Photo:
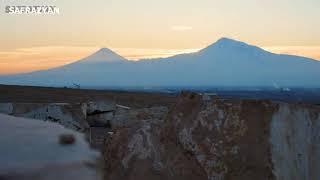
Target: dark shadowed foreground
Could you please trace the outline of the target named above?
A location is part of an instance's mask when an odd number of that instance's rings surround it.
[[[50,88],[42,87],[22,86],[18,86],[0,85],[0,103],[14,102],[23,103],[78,103],[92,101],[109,101],[111,100],[121,104],[133,106],[143,107],[153,105],[163,105],[174,104],[176,96],[154,93],[140,93],[120,91],[100,90],[86,90],[63,88]]]

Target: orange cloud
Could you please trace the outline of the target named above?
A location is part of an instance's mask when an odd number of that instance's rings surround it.
[[[301,56],[312,58],[318,60],[320,60],[320,46],[270,46],[262,48],[266,50],[274,53],[283,54],[287,54]]]
[[[60,66],[76,61],[85,57],[93,53],[99,49],[99,47],[71,46],[47,46],[49,47],[44,47],[22,48],[10,51],[4,51],[0,52],[0,74],[11,74],[28,72],[47,69]],[[201,48],[189,49],[160,49],[152,48],[154,49],[130,48],[112,48],[112,50],[126,58],[131,60],[135,60],[152,58],[167,57],[172,56],[178,54],[196,52]],[[296,55],[308,57],[320,60],[320,46],[269,46],[263,48],[269,51],[276,53]]]
[[[0,52],[0,74],[11,74],[29,72],[39,70],[43,70],[64,65],[81,59],[97,51],[101,47],[85,47],[63,46],[51,46],[47,47],[42,47],[22,48],[10,51]],[[169,57],[177,54],[193,52],[197,51],[199,49],[146,49],[124,48],[112,48],[112,50],[126,58],[130,60],[136,60],[150,58]]]

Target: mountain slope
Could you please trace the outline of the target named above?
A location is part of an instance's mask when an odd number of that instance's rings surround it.
[[[32,73],[5,77],[0,78],[0,83],[7,84],[50,86],[70,86],[73,82],[88,87],[92,86],[107,87],[135,87],[186,86],[231,86],[235,87],[242,86],[248,86],[252,87],[259,86],[301,87],[320,87],[320,82],[313,80],[320,76],[320,62],[312,59],[297,56],[281,55],[270,53],[258,47],[249,45],[245,43],[226,38],[222,38],[215,43],[195,53],[178,55],[167,58],[149,60],[133,61],[129,61],[113,52],[104,48],[90,56],[74,63],[64,66],[45,71],[40,71]]]

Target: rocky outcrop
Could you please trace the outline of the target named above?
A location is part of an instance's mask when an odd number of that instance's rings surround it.
[[[97,102],[91,102],[85,103],[86,112],[87,116],[87,122],[88,122],[90,126],[105,126],[110,127],[111,125],[111,120],[113,119],[115,110],[116,110],[116,106],[114,102],[104,101],[101,101]]]
[[[108,139],[113,133],[113,132],[119,130],[117,129],[130,128],[136,126],[144,122],[162,122],[166,116],[168,112],[168,108],[164,106],[153,106],[155,107],[143,108],[134,108],[126,109],[128,108],[117,107],[110,118],[109,125],[108,127],[91,127],[90,130],[90,142],[92,142],[94,148],[101,149],[103,148],[103,144],[107,138]]]
[[[320,129],[320,108],[316,106],[265,101],[247,100],[227,100],[205,97],[191,93],[182,93],[166,118],[162,120],[147,119],[116,130],[104,147],[105,169],[105,179],[197,179],[220,180],[228,179],[241,180],[255,179],[264,180],[274,179],[281,180],[320,179],[320,169],[318,157],[320,153],[319,143]]]
[[[89,128],[86,118],[87,117],[86,110],[86,104],[79,104],[81,103],[76,104],[62,103],[48,103],[50,104],[42,103],[0,103],[0,113],[21,117],[36,119],[53,122],[59,123],[65,127],[82,132]]]
[[[118,104],[112,101],[91,101],[84,103],[48,103],[50,104],[42,103],[0,103],[0,113],[21,117],[29,118],[58,123],[67,128],[86,133],[88,139],[93,148],[100,150],[106,138],[108,138],[114,129],[125,127],[128,127],[143,120],[163,120],[169,109],[165,106],[153,106],[144,108],[130,107]]]
[[[87,180],[100,179],[101,176],[97,167],[97,161],[100,157],[99,153],[90,149],[88,144],[84,139],[84,135],[51,122],[45,122],[22,118],[5,115],[0,114],[0,120],[1,124],[0,129],[0,180],[7,180],[64,180],[74,179],[81,180]]]
[[[271,150],[274,175],[279,179],[287,180],[316,179],[320,179],[320,115],[319,111],[320,107],[312,107],[308,106],[302,107],[298,105],[289,105],[281,104],[273,117],[270,127],[270,135],[269,140],[271,144]]]
[[[150,121],[154,121],[156,122],[164,120],[168,112],[168,107],[162,106],[152,106],[154,107],[142,108],[138,108],[128,109],[118,108],[115,112],[114,117],[111,122],[113,128],[129,127],[144,120]]]
[[[83,132],[90,127],[105,127],[110,129],[115,128],[128,126],[137,122],[138,121],[146,119],[163,119],[168,111],[168,107],[164,106],[153,106],[145,108],[132,108],[117,104],[112,101],[97,101],[95,102],[92,101],[84,103],[10,103],[0,103],[0,113],[21,117],[36,119],[58,123],[68,128]]]
[[[202,95],[184,92],[180,95],[173,107],[157,105],[142,107],[120,105],[112,101],[102,101],[82,103],[51,103],[47,104],[39,103],[0,103],[0,112],[16,116],[39,119],[45,121],[57,122],[68,128],[89,133],[88,137],[92,145],[103,152],[104,160],[104,178],[109,180],[118,179],[182,179],[191,180],[195,179],[222,180],[272,179],[283,180],[299,180],[320,179],[319,147],[320,141],[320,107],[302,104],[292,104],[259,100],[239,100],[231,99],[227,100],[206,94]],[[57,141],[67,146],[76,142],[71,136],[67,135]],[[56,168],[54,172],[61,171]]]

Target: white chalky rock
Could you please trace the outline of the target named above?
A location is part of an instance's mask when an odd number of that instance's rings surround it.
[[[84,139],[84,135],[74,131],[55,123],[39,121],[30,119],[16,117],[0,114],[0,178],[16,180],[20,179],[29,180],[65,180],[70,179],[85,180],[98,179],[98,173],[94,166],[99,155],[96,151],[91,150],[88,144]],[[66,144],[61,143],[61,135],[71,136],[73,140]]]

